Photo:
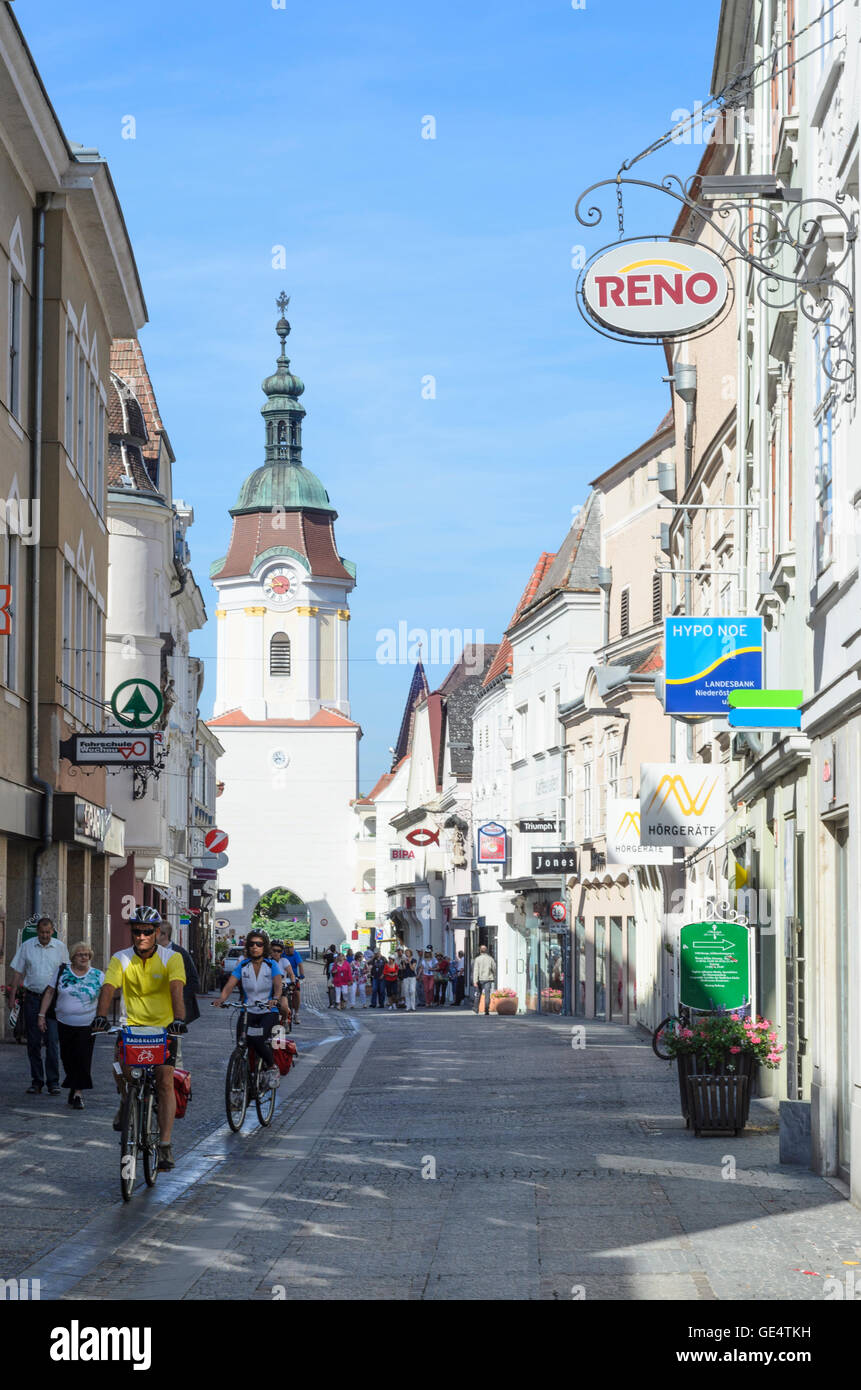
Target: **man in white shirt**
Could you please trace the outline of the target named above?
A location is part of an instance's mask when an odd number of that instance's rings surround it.
[[[27,1037],[27,1048],[31,1071],[31,1084],[26,1094],[39,1095],[46,1081],[50,1095],[60,1094],[58,1029],[56,1019],[46,1019],[46,1033],[40,1032],[38,1018],[41,997],[47,987],[54,986],[60,966],[69,964],[68,952],[64,943],[53,935],[53,921],[47,917],[41,917],[38,923],[36,936],[23,943],[11,962],[12,978],[8,998],[10,1009],[13,1005],[19,984],[24,986],[24,1014]],[[45,1045],[45,1063],[43,1072],[41,1049],[43,1041]]]

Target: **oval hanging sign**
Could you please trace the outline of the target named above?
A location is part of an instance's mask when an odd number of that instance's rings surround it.
[[[599,254],[587,269],[582,288],[583,300],[589,315],[604,327],[627,336],[660,338],[686,335],[705,326],[721,312],[729,293],[729,277],[723,261],[711,250],[696,243],[655,239],[620,243]]]

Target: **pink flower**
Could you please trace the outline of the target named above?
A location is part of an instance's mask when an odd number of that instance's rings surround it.
[[[773,1043],[777,1041],[777,1034],[774,1030],[768,1033],[768,1039]]]
[[[738,1013],[734,1013],[730,1015],[731,1021],[735,1022],[739,1022],[741,1017]]]
[[[741,1048],[738,1046],[731,1046],[729,1049],[730,1053],[736,1054],[740,1052]]]

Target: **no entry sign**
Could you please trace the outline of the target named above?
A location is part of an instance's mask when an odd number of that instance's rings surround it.
[[[204,843],[207,850],[212,853],[222,853],[227,849],[229,841],[228,835],[224,832],[218,829],[212,829],[205,834]]]

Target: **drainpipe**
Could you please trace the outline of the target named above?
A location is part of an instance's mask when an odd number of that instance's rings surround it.
[[[53,785],[39,776],[39,650],[40,618],[40,545],[33,547],[30,614],[30,708],[29,713],[30,781],[44,792],[42,811],[42,838],[34,859],[33,880],[33,913],[39,915],[42,910],[42,890],[41,859],[53,842]],[[31,495],[34,505],[41,499],[42,473],[43,351],[44,335],[44,296],[45,210],[47,195],[39,194],[35,214],[34,296],[33,303],[33,395],[31,437]]]
[[[676,393],[685,404],[684,462],[684,487],[686,492],[693,470],[693,444],[696,413],[695,405],[697,388],[697,370],[696,365],[677,363],[674,368],[673,382]],[[692,539],[692,519],[690,511],[685,511],[683,521],[684,557],[684,616],[691,616],[692,608]],[[689,762],[693,756],[693,728],[687,725],[686,751]]]

